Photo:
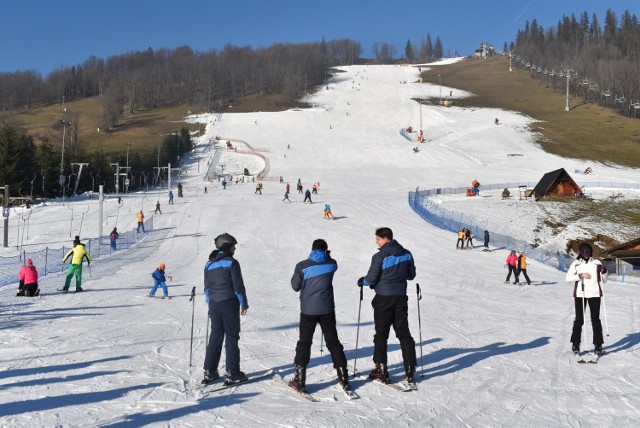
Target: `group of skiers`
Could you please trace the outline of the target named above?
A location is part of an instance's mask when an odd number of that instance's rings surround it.
[[[522,274],[526,280],[528,286],[532,283],[527,273],[527,262],[526,257],[524,251],[521,251],[519,255],[517,255],[515,250],[511,250],[505,261],[505,266],[509,270],[506,278],[505,283],[510,283],[510,278],[513,272],[514,278],[514,285],[521,285],[519,281],[519,276]]]
[[[413,383],[416,369],[415,342],[409,330],[408,311],[407,281],[415,279],[416,272],[413,256],[394,239],[392,230],[386,227],[375,230],[375,238],[379,251],[372,258],[368,273],[356,281],[359,287],[368,287],[377,293],[372,301],[375,328],[373,361],[376,367],[369,374],[370,378],[390,383],[387,362],[387,342],[392,325],[400,341],[407,383]],[[246,380],[246,374],[240,370],[240,353],[238,343],[240,335],[240,316],[246,315],[249,308],[246,291],[239,263],[234,257],[237,241],[232,235],[225,233],[215,238],[215,249],[210,255],[204,269],[204,291],[212,327],[205,358],[203,384],[220,378],[218,369],[223,343],[225,348],[227,382],[236,382]],[[317,325],[321,328],[340,384],[345,391],[350,391],[346,355],[337,334],[333,285],[334,274],[337,270],[337,262],[331,258],[327,242],[321,238],[312,242],[311,252],[307,258],[296,265],[291,281],[292,290],[300,293],[299,337],[294,358],[294,376],[288,384],[298,390],[304,391],[306,386],[306,370],[309,363],[313,336]]]
[[[465,249],[465,241],[468,249],[473,247],[473,235],[469,228],[461,228],[458,232],[457,236],[458,238],[456,244],[456,249]]]

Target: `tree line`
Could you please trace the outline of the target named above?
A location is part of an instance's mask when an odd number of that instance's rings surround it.
[[[568,74],[571,94],[607,107],[614,108],[622,114],[632,117],[640,117],[640,24],[636,15],[626,10],[619,19],[610,8],[605,15],[603,28],[595,12],[591,16],[586,12],[582,13],[578,19],[575,15],[561,17],[556,26],[545,29],[534,19],[525,23],[525,28],[518,31],[515,41],[510,47],[514,65],[529,71],[532,76],[544,82],[555,89],[566,90]]]

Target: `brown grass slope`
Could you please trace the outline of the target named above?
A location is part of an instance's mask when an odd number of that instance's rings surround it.
[[[514,69],[509,73],[508,57],[494,57],[486,60],[474,58],[469,58],[454,64],[438,66],[432,66],[431,70],[421,73],[426,82],[439,84],[439,73],[443,85],[467,90],[477,95],[474,97],[455,101],[456,105],[461,106],[494,107],[521,112],[539,121],[533,124],[532,129],[539,132],[543,137],[539,141],[544,150],[561,156],[585,159],[617,164],[630,167],[640,167],[640,120],[624,117],[609,109],[585,102],[582,98],[570,97],[570,112],[565,111],[565,91],[555,91],[529,76],[527,72]]]

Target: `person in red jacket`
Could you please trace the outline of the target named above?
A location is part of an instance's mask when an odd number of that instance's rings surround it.
[[[32,259],[28,259],[26,265],[22,266],[19,273],[19,280],[20,282],[19,291],[16,296],[24,296],[31,297],[39,295],[38,284],[38,274],[37,270],[33,264]]]
[[[518,258],[516,254],[515,250],[511,250],[510,254],[508,255],[505,263],[509,270],[508,274],[506,278],[505,283],[509,283],[511,275],[513,272],[515,281],[514,284],[517,283],[517,276],[516,267]]]

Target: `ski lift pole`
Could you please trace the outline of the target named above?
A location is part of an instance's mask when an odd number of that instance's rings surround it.
[[[356,344],[355,352],[354,365],[354,370],[353,375],[355,376],[357,372],[357,368],[356,370],[357,364],[358,353],[359,331],[360,327],[361,309],[363,297],[363,286],[360,286],[359,306],[358,311],[357,325]]]
[[[421,322],[420,305],[420,301],[422,298],[421,289],[418,282],[417,284],[416,282],[416,289],[417,305],[418,313],[419,329],[420,351],[420,366],[422,371],[423,365],[423,354],[422,335]],[[424,374],[421,374],[421,377],[424,377]]]
[[[191,331],[190,350],[190,354],[189,365],[191,368],[192,364],[192,359],[193,337],[194,321],[195,303],[195,293],[196,287],[194,286],[191,293],[190,299],[193,303],[192,304],[192,320]]]

